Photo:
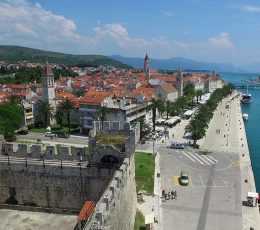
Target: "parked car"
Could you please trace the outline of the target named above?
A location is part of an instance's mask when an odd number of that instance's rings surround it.
[[[17,131],[17,134],[24,135],[28,134],[28,130],[24,129]]]
[[[180,143],[174,142],[172,144],[171,142],[170,148],[175,149],[185,149],[185,145]]]
[[[60,138],[68,138],[71,136],[67,133],[59,133],[56,135]]]
[[[46,132],[45,135],[47,137],[51,137],[52,138],[57,137],[57,134],[49,132]]]
[[[188,185],[189,183],[189,177],[187,172],[185,171],[181,171],[180,178],[180,184],[183,185]]]

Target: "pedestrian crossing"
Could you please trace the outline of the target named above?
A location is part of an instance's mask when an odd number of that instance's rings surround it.
[[[195,163],[203,165],[213,165],[217,163],[218,162],[214,157],[207,155],[199,155],[198,153],[187,151],[180,151],[180,153],[184,155],[187,159]]]

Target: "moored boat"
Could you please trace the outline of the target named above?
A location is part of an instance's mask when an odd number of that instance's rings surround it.
[[[242,97],[242,101],[241,99],[242,103],[243,103],[247,104],[252,103],[252,95],[250,94],[243,94]]]
[[[247,115],[249,114],[244,113],[242,116],[243,120],[246,121],[247,121],[249,116]]]

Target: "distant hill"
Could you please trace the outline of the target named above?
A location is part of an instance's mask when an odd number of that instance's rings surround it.
[[[111,65],[115,67],[129,68],[129,66],[111,58],[105,56],[99,55],[77,55],[60,53],[58,52],[46,51],[35,49],[17,46],[8,46],[2,45],[0,48],[0,60],[10,63],[22,62],[23,61],[39,62],[43,63],[47,61],[50,63],[60,64],[64,64],[69,66],[80,65],[90,66]]]
[[[213,63],[201,62],[190,59],[179,57],[172,57],[174,58],[166,59],[155,59],[151,58],[150,65],[151,68],[158,69],[167,69],[171,70],[178,69],[179,67],[183,70],[197,70],[216,71],[221,72],[228,71],[232,71],[236,72],[240,70],[239,69],[233,65],[229,63]],[[121,62],[134,67],[139,68],[143,68],[144,60],[143,58],[128,57],[124,57],[119,55],[112,55],[110,57]]]

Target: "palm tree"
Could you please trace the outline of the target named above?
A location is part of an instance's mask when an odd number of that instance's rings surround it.
[[[151,129],[150,125],[146,122],[145,118],[142,117],[137,120],[140,124],[140,139],[141,141],[144,137],[149,135],[151,131]]]
[[[62,129],[64,119],[66,119],[66,118],[63,111],[58,107],[56,111],[55,116],[57,124],[59,124]]]
[[[58,106],[58,110],[62,111],[64,115],[65,116],[67,121],[67,125],[69,129],[69,134],[70,132],[70,128],[71,128],[70,126],[71,114],[75,109],[75,103],[72,101],[68,99],[65,99],[65,100],[61,102]]]
[[[197,90],[195,93],[195,94],[197,98],[197,105],[200,98],[201,101],[201,96],[204,94],[202,90]]]
[[[49,123],[51,118],[53,118],[53,115],[54,109],[47,101],[43,101],[38,109],[38,111],[42,118],[44,123],[44,127],[48,127],[47,126]]]
[[[100,105],[102,106],[98,106],[97,113],[97,114],[99,117],[101,121],[101,126],[102,126],[101,128],[103,129],[103,123],[107,114],[111,112],[111,111],[108,107],[104,106]]]
[[[150,106],[150,108],[148,109],[152,110],[152,117],[153,129],[153,133],[155,130],[156,114],[156,111],[159,106],[160,101],[155,99],[156,98],[152,98]]]
[[[184,88],[183,93],[184,91],[184,96],[186,96],[190,94],[194,94],[195,92],[195,88],[194,84],[190,83],[188,83]]]
[[[166,101],[165,106],[165,108],[167,119],[168,120],[169,115],[173,109],[173,105],[174,106],[172,102],[170,101]]]

